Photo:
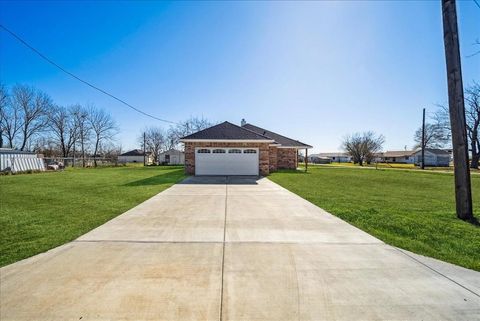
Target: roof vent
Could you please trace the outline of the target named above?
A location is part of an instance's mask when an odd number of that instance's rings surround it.
[[[242,127],[246,125],[246,122],[244,118],[242,118],[241,123],[241,125]]]

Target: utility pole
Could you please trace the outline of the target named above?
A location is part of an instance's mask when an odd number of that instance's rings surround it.
[[[143,136],[143,153],[144,153],[143,158],[144,162],[143,160],[143,165],[146,166],[146,135],[144,131]]]
[[[421,168],[422,170],[425,169],[425,146],[426,148],[425,139],[425,108],[423,108],[423,112],[422,129],[422,143],[421,148],[422,146],[421,155],[422,159]]]
[[[461,62],[457,21],[456,4],[456,0],[442,0],[443,25],[445,53],[448,84],[448,90],[450,121],[451,125],[454,160],[455,187],[456,209],[457,217],[463,220],[469,220],[473,219],[470,175],[466,127],[464,100],[461,67]]]

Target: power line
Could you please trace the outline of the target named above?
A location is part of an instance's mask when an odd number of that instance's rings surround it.
[[[479,4],[478,0],[473,0],[473,1],[480,9],[480,2]]]
[[[87,81],[82,79],[64,68],[43,54],[24,40],[19,36],[1,24],[0,23],[0,28],[1,28],[12,36],[25,46],[31,50],[43,59],[63,72],[67,74],[73,78],[94,89],[114,99],[139,113],[156,120],[172,124],[178,124],[178,123],[171,121],[159,118],[143,111],[133,106],[125,101],[106,91],[92,84]]]

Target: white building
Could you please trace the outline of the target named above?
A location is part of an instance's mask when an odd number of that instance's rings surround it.
[[[170,150],[163,152],[159,154],[159,164],[174,165],[183,165],[185,162],[185,155],[183,151],[178,150],[174,149],[170,149]]]
[[[323,153],[313,154],[309,157],[309,161],[311,158],[313,162],[314,161],[316,157],[317,158],[321,160],[329,159],[331,162],[344,163],[350,162],[352,161],[352,157],[346,153],[340,152],[333,152],[331,153]]]
[[[400,150],[402,151],[387,151],[379,155],[378,160],[379,158],[379,162],[392,163],[414,164],[415,162],[414,151],[404,150]]]
[[[143,165],[144,159],[144,154],[143,150],[137,149],[135,149],[122,154],[118,156],[118,162],[121,163],[142,163]],[[151,153],[150,152],[146,152],[145,161],[147,165],[149,165],[153,163],[153,158]]]
[[[29,152],[16,150],[9,148],[0,148],[0,171],[6,171],[16,173],[16,172],[35,171],[45,171],[45,166],[43,158],[39,158],[36,153]]]
[[[449,167],[450,163],[451,157],[448,151],[440,149],[435,149],[425,148],[425,166]],[[420,149],[414,152],[415,164],[420,166],[422,161],[422,153]]]

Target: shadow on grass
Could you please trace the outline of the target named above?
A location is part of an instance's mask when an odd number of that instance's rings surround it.
[[[176,183],[184,177],[183,169],[179,169],[171,172],[165,173],[139,180],[123,184],[123,186],[132,186],[130,187],[139,186],[150,186]]]

